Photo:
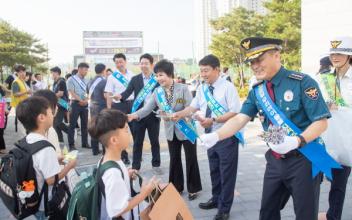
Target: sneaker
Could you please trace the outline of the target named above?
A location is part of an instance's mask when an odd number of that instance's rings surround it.
[[[162,169],[159,167],[152,167],[152,169],[154,173],[154,174],[158,175],[162,175],[163,173]]]

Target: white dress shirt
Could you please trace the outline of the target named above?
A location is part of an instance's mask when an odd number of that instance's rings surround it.
[[[212,85],[214,88],[213,92],[213,96],[218,103],[225,108],[228,112],[239,113],[241,108],[241,105],[238,93],[234,85],[228,81],[227,82],[226,78],[219,77]],[[197,90],[196,96],[192,101],[190,106],[194,108],[199,109],[205,117],[207,106],[207,102],[203,90],[203,85],[200,85]],[[218,123],[214,122],[212,129],[213,132],[220,128],[225,123]],[[216,117],[216,116],[212,111],[212,117]]]
[[[109,92],[115,95],[123,93],[126,89],[126,87],[118,80],[112,74],[108,76],[107,81],[105,88],[105,92]],[[126,69],[126,73],[124,76],[129,82],[134,75],[133,73],[127,70]],[[132,100],[134,99],[134,95],[132,94],[126,99],[128,100]],[[114,103],[118,103],[121,101],[117,101],[114,99],[112,99]]]
[[[341,95],[342,97],[345,101],[348,106],[352,106],[352,67],[351,65],[345,75],[341,78],[340,79],[340,85]]]

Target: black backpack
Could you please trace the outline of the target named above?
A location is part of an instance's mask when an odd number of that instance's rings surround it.
[[[25,136],[24,138],[15,143],[15,148],[11,150],[8,154],[1,158],[0,165],[0,197],[7,208],[17,219],[23,219],[38,212],[41,200],[44,190],[42,192],[38,192],[38,188],[35,169],[34,171],[33,164],[32,155],[47,147],[55,147],[49,142],[44,140],[36,142],[32,144],[28,144]],[[18,196],[22,189],[23,185],[31,181],[33,181],[35,186],[34,193],[26,198],[22,199]],[[41,189],[45,189],[44,185]]]

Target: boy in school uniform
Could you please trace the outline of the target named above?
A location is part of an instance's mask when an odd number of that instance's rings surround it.
[[[55,111],[47,100],[43,97],[31,97],[21,102],[17,107],[16,112],[19,121],[21,122],[28,133],[26,140],[29,145],[43,140],[48,140],[45,136],[48,130],[53,124],[54,113]],[[38,191],[41,192],[45,182],[47,183],[49,192],[48,199],[51,199],[52,186],[55,181],[55,174],[60,179],[64,178],[69,171],[76,166],[76,160],[72,160],[61,170],[57,154],[53,148],[48,146],[39,151],[33,155],[33,166],[36,173],[37,184],[38,186]],[[39,211],[35,215],[36,219],[46,219],[44,209],[44,203],[42,199]]]
[[[132,178],[136,171],[131,169],[127,170],[127,169],[121,158],[121,152],[129,146],[130,136],[127,122],[128,122],[127,116],[119,110],[109,109],[105,109],[90,121],[89,132],[91,136],[99,140],[105,148],[105,154],[99,162],[101,165],[109,161],[114,161],[119,165],[120,169],[114,167],[105,171],[102,177],[102,181],[104,185],[104,191],[101,202],[100,220],[109,220],[114,218],[127,220],[131,220],[131,210],[145,199],[153,190],[158,183],[154,176],[147,184],[142,186],[139,194],[132,198],[131,199],[130,184],[130,178]]]

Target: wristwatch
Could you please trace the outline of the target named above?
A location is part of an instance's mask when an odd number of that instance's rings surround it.
[[[299,148],[300,148],[307,144],[306,140],[305,139],[302,135],[298,135],[298,137],[300,140]]]

